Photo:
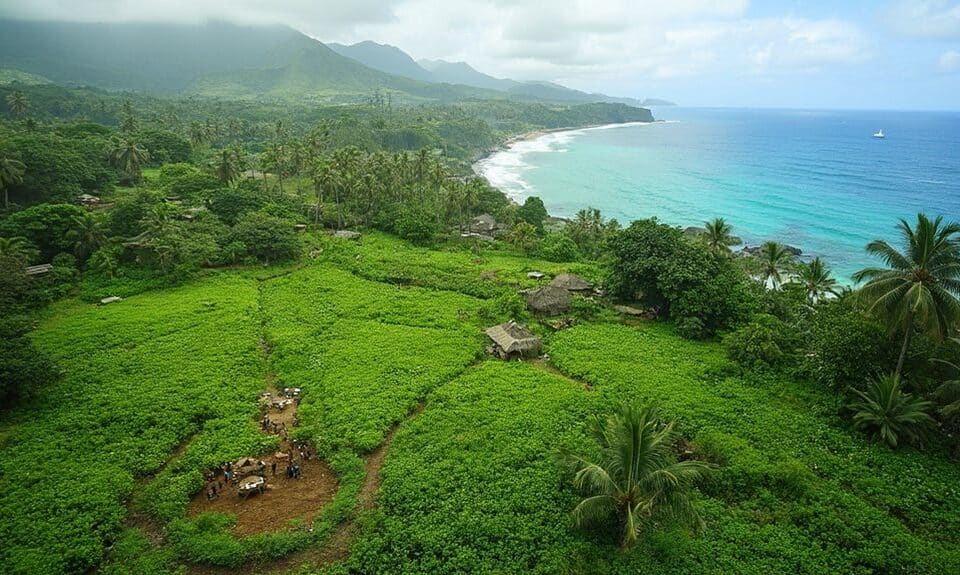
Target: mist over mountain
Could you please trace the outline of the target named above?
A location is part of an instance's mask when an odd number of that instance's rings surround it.
[[[200,24],[134,23],[80,23],[0,20],[0,68],[38,76],[57,84],[148,92],[159,94],[189,93],[236,98],[299,98],[305,96],[333,99],[367,96],[377,89],[395,93],[400,100],[452,100],[470,98],[538,100],[581,103],[590,102],[614,102],[638,105],[637,101],[581,92],[554,84],[500,79],[481,73],[464,62],[426,61],[419,63],[397,47],[367,41],[349,46],[338,44],[327,45],[284,25],[240,25],[217,21]]]

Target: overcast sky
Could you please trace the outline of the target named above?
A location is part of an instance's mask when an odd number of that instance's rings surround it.
[[[624,96],[667,98],[688,106],[769,106],[819,108],[960,108],[960,2],[951,0],[301,0],[9,0],[0,0],[0,14],[8,17],[64,20],[197,22],[212,18],[248,23],[285,23],[321,40],[350,43],[367,39],[396,45],[415,57],[464,61],[491,75],[520,79],[553,80],[575,88]]]

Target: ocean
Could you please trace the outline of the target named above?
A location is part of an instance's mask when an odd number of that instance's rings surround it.
[[[626,226],[632,220],[655,216],[667,224],[696,227],[715,217],[724,217],[748,246],[771,239],[803,249],[804,258],[821,256],[845,284],[858,269],[879,263],[865,253],[865,244],[874,239],[899,242],[895,226],[899,217],[914,223],[918,211],[960,220],[960,112],[840,111],[655,108],[654,113],[659,122],[557,132],[517,143],[478,162],[474,169],[519,203],[532,194],[541,198],[552,215],[572,218],[580,208],[593,207]],[[886,136],[883,140],[871,136],[881,128]]]

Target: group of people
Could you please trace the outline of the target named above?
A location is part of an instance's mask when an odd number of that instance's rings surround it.
[[[264,414],[260,422],[262,431],[269,433],[278,434],[286,439],[287,435],[287,430],[285,422],[276,423],[271,419],[268,414]]]
[[[293,479],[300,479],[302,471],[300,463],[296,462],[292,462],[287,465],[286,470],[286,477]]]
[[[206,494],[209,502],[218,498],[224,489],[232,485],[237,485],[242,478],[254,473],[266,481],[268,465],[272,476],[276,476],[278,464],[277,458],[273,460],[268,464],[262,460],[257,460],[255,464],[250,459],[243,461],[242,467],[236,468],[241,463],[225,462],[218,466],[205,471],[205,478],[207,482]],[[302,463],[317,455],[307,443],[294,440],[292,446],[299,457],[291,457],[287,460],[285,472],[288,479],[300,479],[302,475]],[[277,434],[285,440],[289,440],[286,423],[273,421],[268,413],[264,413],[260,421],[261,430],[266,433]],[[284,387],[281,395],[298,406],[300,401],[300,388]],[[270,400],[272,395],[268,392],[263,392],[262,399],[267,404]],[[293,426],[298,425],[298,417],[294,414]],[[284,456],[278,458],[282,461],[288,456]],[[250,465],[254,465],[255,470],[250,470]]]

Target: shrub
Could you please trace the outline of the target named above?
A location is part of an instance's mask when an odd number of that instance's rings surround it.
[[[247,254],[267,263],[286,261],[297,257],[300,250],[300,242],[293,225],[288,221],[261,213],[251,213],[241,217],[229,234],[228,243],[238,243],[244,246]]]
[[[934,421],[929,414],[933,406],[931,402],[920,399],[902,391],[902,383],[899,375],[893,374],[889,375],[885,374],[872,380],[865,391],[853,390],[859,398],[850,404],[850,409],[854,411],[853,420],[857,428],[870,432],[873,439],[883,442],[894,449],[899,445],[913,443],[921,439]]]
[[[580,258],[579,250],[575,242],[567,235],[563,233],[553,233],[547,235],[540,244],[539,249],[539,256],[547,260],[554,262],[568,262],[575,261]]]
[[[792,328],[774,316],[763,314],[757,314],[750,323],[723,337],[723,343],[729,358],[743,367],[750,369],[776,367],[788,363],[793,354],[796,341]]]

